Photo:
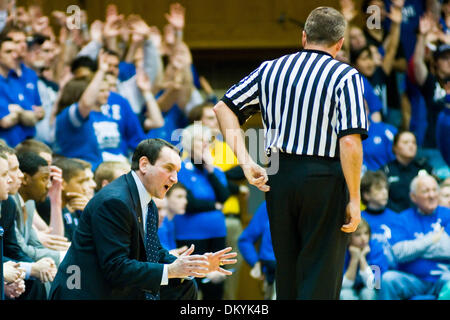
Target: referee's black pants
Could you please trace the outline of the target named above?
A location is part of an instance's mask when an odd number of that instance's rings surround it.
[[[348,202],[348,191],[339,160],[275,153],[271,157],[279,155],[279,169],[277,174],[269,176],[270,191],[266,193],[267,206],[269,217],[273,246],[276,259],[276,285],[277,299],[338,299],[343,278],[343,268],[346,246],[348,242],[349,235],[340,230],[345,221],[345,209]]]

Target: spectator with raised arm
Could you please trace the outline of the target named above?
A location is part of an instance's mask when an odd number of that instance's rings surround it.
[[[426,102],[426,130],[422,153],[429,158],[430,162],[437,171],[437,175],[444,178],[449,174],[448,169],[440,153],[437,149],[437,140],[441,142],[441,138],[436,136],[437,125],[439,112],[446,108],[447,100],[446,96],[450,94],[450,87],[447,80],[450,75],[450,44],[446,43],[439,45],[433,55],[433,61],[429,68],[425,62],[425,49],[428,42],[435,39],[440,34],[436,32],[437,25],[430,15],[425,15],[420,19],[419,32],[416,44],[413,61],[413,72],[415,80]],[[439,132],[443,137],[448,136],[448,132]],[[421,122],[425,121],[422,117]],[[444,173],[440,174],[441,170]]]
[[[114,160],[119,161],[127,161],[129,150],[135,148],[139,142],[143,139],[144,135],[138,119],[124,98],[110,91],[110,87],[105,78],[107,71],[110,67],[108,63],[109,56],[102,53],[99,58],[99,67],[90,83],[86,80],[72,80],[73,85],[79,86],[78,92],[74,93],[69,86],[70,82],[64,89],[59,107],[59,112],[56,118],[56,138],[58,152],[67,157],[79,158],[91,162],[94,171],[101,162]],[[82,144],[74,148],[74,139]]]
[[[374,57],[374,53],[369,46],[350,51],[350,60],[357,70],[367,78],[373,87],[376,94],[381,101],[384,108],[382,112],[383,117],[387,120],[389,107],[387,97],[387,78],[392,70],[398,46],[400,35],[400,25],[402,18],[402,6],[393,6],[389,15],[392,25],[390,35],[390,40],[386,48],[386,52],[384,56],[381,60],[381,64],[377,65]]]

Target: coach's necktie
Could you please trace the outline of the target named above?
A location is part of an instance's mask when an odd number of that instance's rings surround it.
[[[158,251],[159,244],[157,232],[158,230],[158,214],[157,209],[155,204],[152,199],[148,206],[147,216],[146,223],[146,234],[145,241],[147,260],[149,262],[158,262],[159,258]],[[153,294],[146,292],[146,300],[159,300],[159,293]]]

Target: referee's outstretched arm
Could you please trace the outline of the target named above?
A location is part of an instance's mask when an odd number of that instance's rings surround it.
[[[343,136],[339,139],[340,159],[342,168],[348,188],[350,199],[346,209],[346,224],[342,226],[341,230],[344,232],[350,233],[355,231],[361,219],[360,206],[360,180],[363,154],[361,138],[361,134],[351,134]]]
[[[270,190],[270,188],[266,183],[268,180],[266,170],[257,164],[255,162],[248,153],[241,131],[239,121],[234,112],[223,102],[219,101],[214,108],[222,134],[224,135],[225,140],[229,145],[235,154],[240,164],[249,183],[258,187],[261,191],[266,192]]]

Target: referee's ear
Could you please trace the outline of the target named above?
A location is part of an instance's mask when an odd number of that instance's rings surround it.
[[[335,47],[336,53],[340,51],[344,43],[344,39],[345,40],[343,36],[336,44]]]
[[[304,48],[306,45],[307,40],[307,36],[305,31],[302,31],[302,47]]]

